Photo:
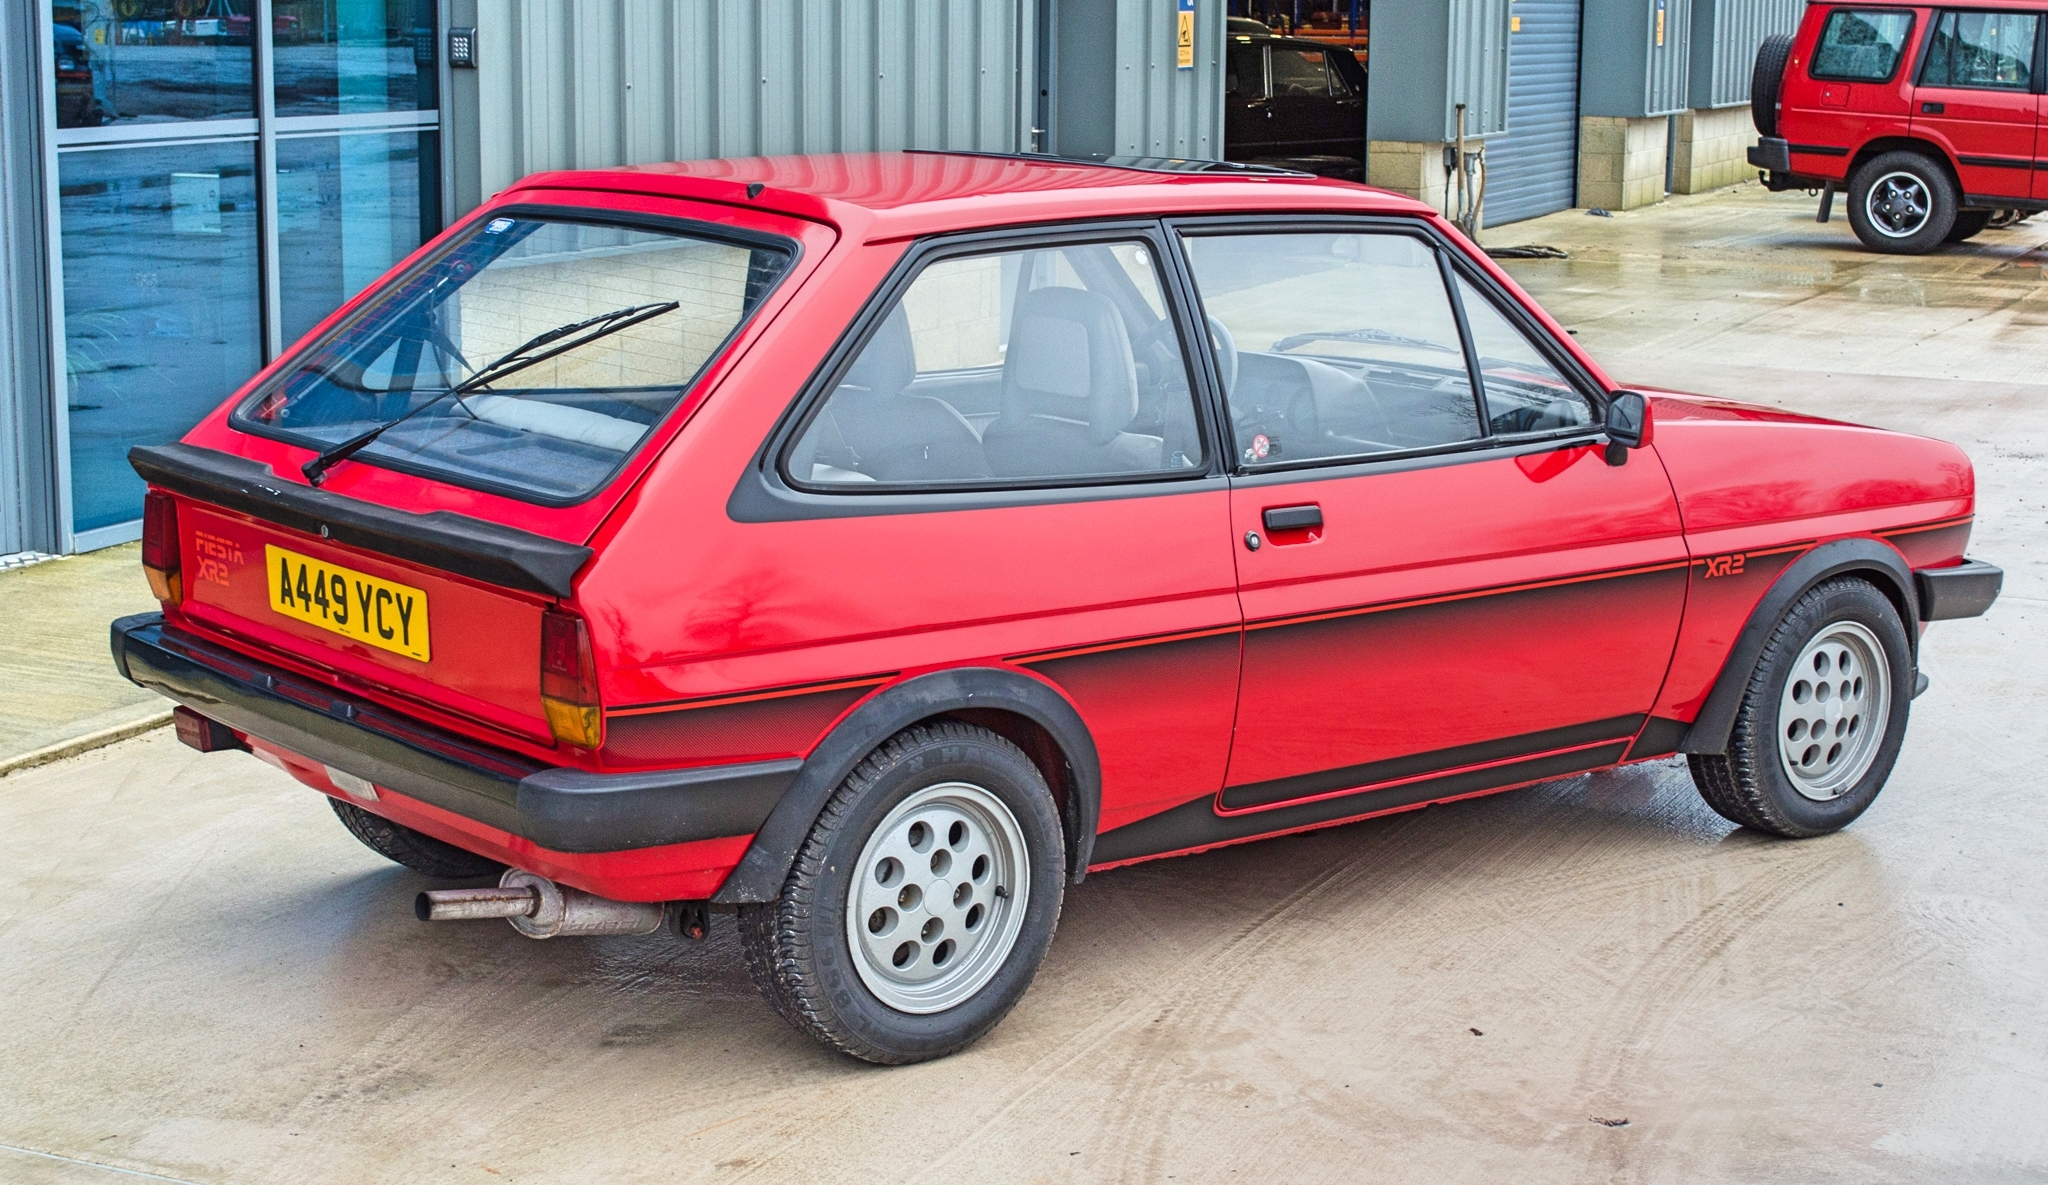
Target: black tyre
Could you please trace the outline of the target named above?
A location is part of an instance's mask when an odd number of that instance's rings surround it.
[[[1989,210],[1961,210],[1957,215],[1949,233],[1944,240],[1947,243],[1957,243],[1965,241],[1984,231],[1992,221],[1995,211]]]
[[[1747,684],[1727,753],[1689,757],[1693,778],[1707,804],[1724,817],[1743,826],[1791,839],[1833,833],[1859,816],[1878,795],[1894,766],[1906,727],[1915,677],[1907,634],[1891,601],[1866,581],[1842,577],[1819,584],[1796,601],[1772,633]]]
[[[339,799],[330,798],[329,802],[345,827],[367,847],[390,860],[429,877],[452,880],[494,876],[503,871],[503,865],[386,819]]]
[[[1065,852],[1057,807],[1038,768],[1016,746],[987,730],[952,720],[906,729],[864,759],[834,792],[807,836],[776,902],[741,907],[739,923],[750,972],[765,997],[790,1024],[832,1048],[873,1063],[901,1064],[941,1057],[971,1044],[1001,1021],[1028,988],[1054,935],[1066,880]]]
[[[1790,53],[1793,39],[1790,35],[1777,34],[1765,37],[1759,46],[1753,69],[1752,88],[1752,110],[1753,122],[1760,135],[1770,137],[1778,136],[1778,105],[1784,72]]]
[[[1949,236],[1958,214],[1958,196],[1955,184],[1944,166],[1927,156],[1907,150],[1882,153],[1857,168],[1849,180],[1849,213],[1851,224],[1860,240],[1872,251],[1893,254],[1924,254],[1935,249]]]

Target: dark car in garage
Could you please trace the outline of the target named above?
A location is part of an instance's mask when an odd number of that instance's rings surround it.
[[[1341,179],[1363,180],[1366,115],[1366,70],[1349,51],[1308,39],[1233,32],[1228,37],[1225,96],[1225,156],[1230,160],[1281,166]]]

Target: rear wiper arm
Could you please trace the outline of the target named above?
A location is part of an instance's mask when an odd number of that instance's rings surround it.
[[[547,331],[530,339],[491,362],[467,378],[407,412],[326,449],[302,466],[302,473],[311,485],[319,487],[327,470],[365,448],[386,431],[450,397],[457,398],[504,377],[679,308],[679,302],[671,301],[623,308]]]

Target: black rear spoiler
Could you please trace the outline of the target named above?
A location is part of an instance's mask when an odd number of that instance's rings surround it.
[[[574,575],[593,554],[593,549],[443,510],[423,514],[398,510],[278,478],[269,466],[213,449],[181,444],[132,447],[127,456],[132,467],[147,483],[344,545],[404,560],[502,587],[563,597],[570,596]]]

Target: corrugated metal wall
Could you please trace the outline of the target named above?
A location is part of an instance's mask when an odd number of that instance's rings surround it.
[[[1581,85],[1581,112],[1585,115],[1630,118],[1671,114],[1688,107],[1691,78],[1692,0],[1585,0]]]
[[[1444,139],[1456,137],[1456,105],[1466,105],[1464,131],[1467,136],[1488,136],[1508,129],[1508,105],[1510,0],[1451,0],[1449,10]]]
[[[1485,222],[1490,227],[1572,207],[1575,199],[1581,0],[1514,0],[1514,14],[1521,26],[1510,34],[1508,131],[1486,142]]]
[[[1755,54],[1763,38],[1774,33],[1794,33],[1804,11],[1806,0],[1692,0],[1693,53],[1688,105],[1697,109],[1743,105],[1750,100]]]
[[[482,194],[491,194],[531,172],[679,159],[920,147],[1012,151],[1029,145],[1028,65],[1032,60],[1027,0],[577,0],[477,0],[479,151]]]
[[[1196,0],[1196,67],[1185,72],[1176,68],[1176,0],[1065,0],[1066,4],[1116,3],[1115,145],[1118,154],[1219,160],[1223,155],[1223,55],[1225,16],[1224,0]]]

